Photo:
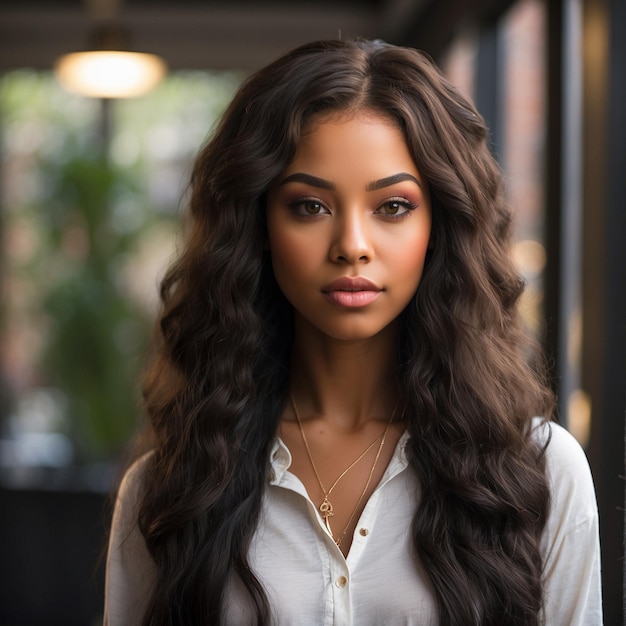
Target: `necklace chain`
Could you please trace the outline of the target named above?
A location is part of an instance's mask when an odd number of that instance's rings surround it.
[[[319,507],[326,528],[339,548],[360,505],[369,487],[378,461],[384,446],[385,440],[397,409],[394,409],[382,435],[377,437],[339,476],[327,491],[324,487],[315,464],[313,458],[293,396],[291,394],[290,399],[296,418],[304,445],[313,470],[319,485],[325,497]],[[333,506],[329,499],[330,494],[343,477],[363,459],[366,455],[374,446],[379,439],[381,440],[365,486],[360,495],[344,529],[339,537],[335,537],[331,528],[330,519],[334,515]]]

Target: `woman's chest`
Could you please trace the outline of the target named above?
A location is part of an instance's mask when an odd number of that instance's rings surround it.
[[[271,486],[266,493],[260,523],[250,549],[250,565],[262,584],[268,596],[274,624],[286,625],[380,626],[380,624],[419,625],[436,623],[436,609],[430,585],[414,553],[410,533],[411,521],[419,495],[417,482],[409,472],[402,472],[376,490],[367,503],[357,523],[350,551],[346,559],[325,529],[314,506],[294,481],[292,490],[288,476],[283,486]],[[246,603],[239,585],[232,585],[227,604],[227,623],[240,625],[248,622]]]

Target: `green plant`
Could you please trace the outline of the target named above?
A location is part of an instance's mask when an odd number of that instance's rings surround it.
[[[127,292],[123,278],[124,262],[136,239],[136,231],[128,232],[115,226],[116,205],[142,202],[141,195],[129,176],[115,168],[103,156],[76,155],[61,164],[46,164],[48,199],[45,207],[43,244],[44,256],[40,257],[42,306],[49,323],[43,358],[49,384],[65,393],[71,435],[81,458],[96,459],[110,456],[129,438],[138,411],[137,394],[138,371],[149,322]]]

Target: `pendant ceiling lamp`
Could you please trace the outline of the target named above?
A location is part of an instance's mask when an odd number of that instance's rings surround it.
[[[127,98],[143,95],[156,86],[166,74],[167,68],[163,60],[157,55],[128,51],[129,36],[127,31],[114,18],[120,3],[112,0],[91,0],[90,7],[95,18],[90,40],[90,45],[88,51],[74,52],[62,56],[55,62],[55,74],[62,85],[70,91],[85,96],[101,98]]]

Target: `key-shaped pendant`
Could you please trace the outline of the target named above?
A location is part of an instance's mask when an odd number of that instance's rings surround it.
[[[319,507],[319,510],[324,520],[325,525],[329,533],[333,536],[332,530],[330,524],[330,517],[334,516],[332,504],[331,504],[328,499],[326,495]]]

